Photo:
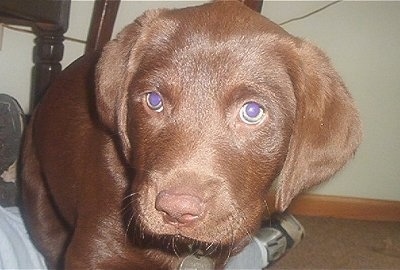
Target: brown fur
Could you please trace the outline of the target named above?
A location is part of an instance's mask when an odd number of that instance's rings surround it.
[[[352,156],[360,141],[360,122],[352,100],[343,83],[323,53],[311,44],[290,35],[278,26],[238,2],[217,2],[198,7],[176,10],[159,10],[147,12],[126,28],[106,46],[98,62],[96,55],[86,56],[78,60],[65,70],[53,84],[37,109],[27,130],[23,158],[23,195],[24,217],[35,244],[45,256],[50,267],[120,269],[175,269],[185,254],[200,249],[222,265],[226,257],[238,250],[247,236],[256,232],[265,213],[267,193],[276,193],[276,208],[283,212],[298,193],[329,178]],[[256,101],[265,107],[266,119],[258,125],[247,125],[239,119],[239,110],[247,101]],[[150,91],[159,91],[163,97],[164,111],[156,112],[146,106],[145,95]],[[175,221],[173,215],[189,210],[190,215],[182,215],[182,223]]]

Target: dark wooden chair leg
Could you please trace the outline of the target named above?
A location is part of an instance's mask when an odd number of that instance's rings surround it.
[[[244,5],[245,4],[252,9],[260,13],[261,13],[263,2],[262,0],[243,0]]]
[[[50,83],[61,70],[61,66],[60,61],[62,60],[64,49],[63,40],[64,42],[64,30],[38,25],[34,25],[33,30],[36,35],[35,44],[33,51],[33,59],[34,65],[32,73],[32,81],[31,102],[30,106],[31,110],[37,105],[46,91]]]
[[[92,52],[97,50],[101,50],[106,43],[110,40],[112,34],[113,28],[117,13],[120,2],[120,0],[96,0],[93,11],[92,16],[90,27],[87,40],[86,48],[85,52]]]

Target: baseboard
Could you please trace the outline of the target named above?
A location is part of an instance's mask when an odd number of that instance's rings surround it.
[[[400,201],[390,201],[367,199],[352,198],[342,197],[306,194],[308,195],[302,195],[295,199],[289,208],[289,212],[295,215],[327,217],[375,221],[395,221],[400,222]]]

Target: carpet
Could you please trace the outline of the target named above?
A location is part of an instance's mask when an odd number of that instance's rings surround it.
[[[329,218],[306,217],[296,216],[305,229],[305,237],[297,246],[290,250],[278,261],[266,268],[270,270],[281,269],[400,269],[400,223],[396,222],[376,222],[349,220]]]

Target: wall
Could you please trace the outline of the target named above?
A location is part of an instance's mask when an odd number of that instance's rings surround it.
[[[400,166],[396,163],[400,162],[400,122],[398,118],[400,114],[400,23],[398,14],[400,14],[400,2],[385,2],[381,1],[369,2],[350,1],[339,3],[308,18],[285,25],[286,29],[293,34],[305,38],[319,45],[331,58],[338,71],[343,77],[359,108],[363,124],[364,135],[363,142],[353,161],[331,181],[311,191],[313,193],[400,201]],[[5,29],[0,59],[0,91],[10,94],[17,98],[26,111],[28,106],[30,84],[31,54],[34,35],[16,32]],[[278,23],[294,17],[299,17],[328,3],[326,2],[303,2],[265,1],[263,8],[263,14]],[[124,26],[147,9],[162,7],[181,7],[202,2],[170,1],[125,1],[121,4],[114,31],[118,32]],[[93,1],[73,1],[70,28],[67,35],[85,40]],[[77,43],[65,41],[65,56],[62,63],[64,67],[82,54],[84,45]]]
[[[400,56],[400,22],[399,18],[400,2],[364,1],[350,1],[340,3],[306,19],[288,24],[285,27],[289,32],[308,39],[319,45],[331,58],[334,64],[346,83],[355,100],[360,112],[363,123],[363,142],[354,160],[331,181],[317,189],[313,192],[324,194],[395,200],[400,200],[400,167],[398,163],[400,159]],[[276,22],[280,22],[293,17],[297,17],[323,5],[319,2],[266,2],[263,13]]]

